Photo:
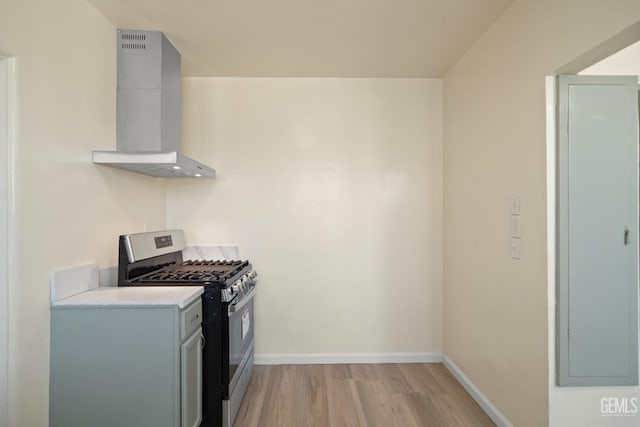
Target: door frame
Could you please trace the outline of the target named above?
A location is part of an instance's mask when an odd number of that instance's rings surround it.
[[[8,427],[10,416],[10,385],[9,370],[10,358],[9,354],[10,342],[10,287],[12,271],[11,253],[14,240],[12,235],[13,217],[13,146],[15,139],[15,122],[16,118],[15,99],[16,92],[15,69],[15,58],[5,56],[0,53],[0,172],[0,201],[0,427]]]

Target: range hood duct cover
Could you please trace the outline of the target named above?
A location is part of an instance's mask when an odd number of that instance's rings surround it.
[[[157,177],[215,177],[215,170],[179,153],[181,127],[180,54],[164,35],[157,31],[142,31],[118,30],[117,119],[117,151],[93,151],[93,162]]]

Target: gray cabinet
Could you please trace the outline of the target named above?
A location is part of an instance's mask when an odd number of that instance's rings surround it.
[[[202,367],[201,303],[199,299],[181,311],[177,306],[74,306],[52,307],[51,316],[50,423],[50,427],[111,427],[116,426],[139,427],[197,427],[201,421]]]
[[[638,86],[636,77],[567,76],[558,79],[558,211],[557,372],[558,386],[616,385],[638,385],[638,189]]]

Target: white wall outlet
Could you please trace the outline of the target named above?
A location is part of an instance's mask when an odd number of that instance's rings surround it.
[[[519,238],[511,238],[511,258],[516,259],[521,259],[521,239]]]

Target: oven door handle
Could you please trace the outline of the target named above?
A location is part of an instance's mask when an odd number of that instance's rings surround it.
[[[234,313],[240,310],[252,299],[254,295],[254,291],[252,290],[251,292],[243,297],[240,303],[231,305],[229,307],[229,311],[230,313]]]

